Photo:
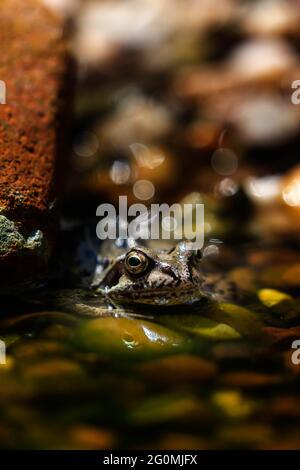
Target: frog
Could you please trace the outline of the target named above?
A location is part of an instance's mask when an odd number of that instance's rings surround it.
[[[215,302],[237,301],[237,289],[226,273],[222,272],[207,260],[205,247],[196,250],[190,240],[181,240],[176,244],[164,248],[150,241],[130,239],[126,240],[98,240],[88,225],[70,229],[67,247],[74,238],[75,245],[65,257],[65,247],[58,257],[63,267],[60,284],[67,284],[68,288],[43,289],[41,305],[83,316],[92,317],[123,314],[140,315],[140,311],[157,311],[157,306],[162,313],[163,308],[182,307],[207,300]]]
[[[169,250],[158,250],[143,246],[132,239],[130,246],[121,254],[112,260],[101,273],[101,275],[94,278],[92,287],[96,293],[101,295],[114,305],[131,304],[138,304],[162,306],[167,306],[189,304],[205,299],[219,302],[233,299],[236,295],[236,286],[223,273],[215,272],[207,267],[203,255],[203,250],[194,248],[192,243],[183,240]]]

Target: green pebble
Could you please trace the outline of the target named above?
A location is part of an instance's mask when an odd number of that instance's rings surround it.
[[[183,336],[163,326],[152,323],[148,321],[125,318],[115,318],[107,317],[89,321],[80,328],[75,339],[81,346],[90,351],[99,352],[106,352],[110,354],[117,353],[129,353],[149,351],[161,351],[168,348],[177,347],[184,343],[185,339]]]
[[[201,316],[198,314],[192,314],[170,315],[164,317],[163,320],[166,324],[171,325],[177,329],[205,339],[219,341],[240,339],[241,335],[235,328],[222,322],[220,322]]]
[[[200,336],[209,339],[219,341],[240,339],[241,335],[235,329],[228,325],[223,323],[218,323],[209,319],[203,318],[198,321],[198,325],[196,327],[188,328],[186,330],[198,336]]]
[[[291,295],[285,293],[274,289],[269,289],[265,288],[258,291],[258,297],[262,304],[273,312],[277,314],[282,315],[285,319],[289,319],[297,317],[300,313],[300,309],[296,302]]]
[[[244,307],[239,306],[235,304],[226,303],[222,303],[212,309],[211,308],[210,317],[215,321],[222,322],[229,325],[234,329],[238,331],[242,336],[255,336],[259,335],[263,326],[263,323],[259,315],[251,310]]]
[[[144,424],[154,424],[178,421],[187,421],[200,420],[207,415],[207,410],[205,405],[195,396],[188,394],[177,394],[172,395],[166,394],[150,397],[146,399],[133,408],[133,409],[129,414],[130,420],[135,423]]]

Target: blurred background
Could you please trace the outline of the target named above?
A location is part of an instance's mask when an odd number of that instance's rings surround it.
[[[299,29],[300,3],[296,0],[279,1],[273,0],[248,1],[226,0],[146,0],[108,1],[44,0],[66,17],[71,29],[71,47],[78,63],[78,83],[76,105],[76,128],[74,132],[72,167],[69,189],[70,209],[95,212],[95,207],[104,200],[117,202],[119,195],[127,195],[130,201],[171,202],[201,198],[200,193],[215,197],[215,203],[225,204],[229,212],[238,203],[251,203],[239,214],[245,216],[252,205],[258,216],[251,230],[276,233],[299,229],[300,186],[299,177],[300,108],[297,91],[300,74],[299,47]]]

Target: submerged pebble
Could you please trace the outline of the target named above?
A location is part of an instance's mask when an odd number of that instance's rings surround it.
[[[139,366],[139,371],[147,378],[152,381],[155,380],[156,382],[166,384],[171,386],[174,384],[182,384],[183,387],[188,384],[199,383],[205,383],[213,380],[217,373],[217,366],[211,361],[198,357],[190,355],[175,355],[156,360],[148,361]]]
[[[169,394],[164,395],[159,395],[145,400],[132,409],[130,417],[134,422],[142,424],[155,424],[173,422],[197,422],[200,420],[206,420],[209,416],[209,412],[204,403],[193,395],[183,394]]]
[[[168,328],[148,321],[123,318],[109,318],[109,317],[90,321],[80,328],[75,339],[80,346],[90,351],[94,351],[113,354],[116,353],[128,353],[153,351],[153,352],[179,346],[184,343],[184,337]]]

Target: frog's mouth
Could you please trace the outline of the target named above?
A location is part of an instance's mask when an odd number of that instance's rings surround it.
[[[164,289],[160,288],[142,289],[138,290],[120,289],[113,288],[102,291],[108,298],[117,303],[123,304],[130,303],[161,305],[172,305],[190,303],[201,298],[202,296],[199,289],[196,285],[193,284],[179,288],[172,288]]]

